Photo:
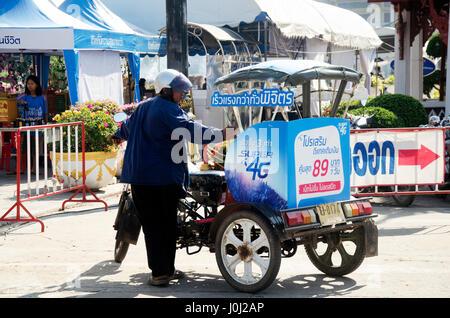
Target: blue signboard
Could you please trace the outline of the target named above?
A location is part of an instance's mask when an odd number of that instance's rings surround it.
[[[245,92],[241,94],[223,95],[216,91],[211,97],[211,105],[215,107],[239,107],[250,106],[254,107],[269,106],[291,106],[294,102],[294,92],[290,91],[281,91],[278,89],[264,89],[260,91],[254,90],[250,93]]]
[[[236,138],[228,149],[225,164],[225,171],[227,183],[231,193],[238,202],[257,202],[266,204],[276,209],[289,209],[350,199],[350,133],[348,120],[337,118],[309,118],[288,122],[276,121],[257,124],[247,129]]]
[[[423,57],[423,76],[425,77],[429,75],[430,75],[436,71],[436,66],[434,62],[427,58]],[[391,67],[394,71],[395,61],[396,60],[393,60],[390,64]]]

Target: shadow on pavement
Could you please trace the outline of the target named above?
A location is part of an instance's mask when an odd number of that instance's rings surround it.
[[[321,274],[299,275],[286,279],[278,279],[267,289],[255,294],[242,293],[235,290],[219,275],[207,274],[195,272],[186,272],[186,277],[178,281],[174,279],[168,287],[157,287],[148,285],[149,273],[137,273],[130,276],[129,281],[115,280],[115,276],[121,272],[121,265],[111,260],[98,263],[71,281],[66,282],[58,286],[50,286],[43,288],[43,292],[31,293],[21,296],[21,298],[32,298],[49,297],[67,292],[67,296],[56,296],[71,298],[75,297],[86,298],[123,298],[146,297],[205,298],[264,298],[267,294],[272,298],[313,298],[344,296],[352,292],[365,286],[359,285],[353,279],[346,277],[331,277]]]
[[[295,291],[296,296],[301,295],[301,297],[315,297],[315,298],[335,296],[344,296],[354,290],[360,289],[364,285],[357,285],[356,281],[347,277],[333,277],[322,274],[313,274],[309,275],[298,275],[284,280],[278,281],[276,288],[284,289],[285,293],[283,292],[281,297],[287,297]]]
[[[379,229],[378,235],[381,236],[403,236],[412,235],[427,229],[427,227],[419,227],[415,228],[403,228],[383,229]]]

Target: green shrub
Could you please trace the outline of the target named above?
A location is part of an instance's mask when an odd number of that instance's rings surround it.
[[[426,94],[428,98],[431,98],[431,92],[433,89],[439,90],[440,76],[440,70],[436,70],[436,71],[429,75],[423,78],[423,90],[424,94]]]
[[[428,118],[425,109],[421,103],[413,97],[405,95],[399,94],[390,94],[376,97],[367,103],[366,107],[381,107],[386,109],[394,113],[398,118],[402,119],[403,125],[402,127],[417,127],[422,124],[426,124],[428,122]]]
[[[437,34],[432,35],[429,40],[428,43],[426,50],[426,53],[430,56],[434,58],[436,58],[441,57],[442,51],[441,46],[442,48],[442,41],[439,33],[435,33]]]
[[[372,124],[371,122],[370,128],[395,128],[404,126],[402,119],[397,116],[392,112],[388,110],[381,107],[367,107],[367,106],[363,108],[353,109],[348,113],[359,116],[362,115],[373,115],[372,120]]]
[[[343,117],[344,112],[346,107],[348,104],[348,100],[343,100],[339,105],[337,110],[336,117]],[[350,103],[347,113],[351,110],[360,108],[362,105],[360,100],[351,100]],[[323,109],[322,114],[323,117],[329,117],[329,114],[331,110],[331,106],[329,105]],[[370,96],[369,96],[367,101],[369,101],[374,98]]]

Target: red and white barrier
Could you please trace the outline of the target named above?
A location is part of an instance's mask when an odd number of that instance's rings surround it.
[[[25,202],[71,191],[76,191],[73,195],[62,203],[62,211],[67,202],[99,202],[105,204],[105,211],[108,208],[107,203],[99,199],[95,195],[86,185],[85,152],[85,130],[83,122],[21,127],[17,128],[16,140],[17,158],[17,182],[16,201],[12,207],[0,218],[0,221],[17,222],[37,222],[41,224],[41,232],[45,231],[43,222],[33,216],[22,203]],[[21,165],[21,133],[25,133],[25,138],[27,153],[27,163],[26,168],[27,178],[26,195],[21,194],[21,175],[20,171]],[[72,169],[71,154],[71,138],[73,132],[75,135],[75,158],[81,161],[81,172],[76,161],[74,164],[75,168],[74,183],[70,177]],[[39,165],[39,139],[44,137],[44,178],[40,180]],[[68,177],[69,181],[66,186],[63,179],[65,174],[63,170],[64,162],[63,149],[64,151],[63,135],[67,133],[67,145]],[[48,175],[48,143],[52,152],[52,171],[51,176]],[[32,184],[31,155],[33,151],[35,155],[35,170],[34,185]],[[11,218],[6,216],[16,208],[16,218]],[[57,171],[56,159],[60,155],[60,171]],[[95,199],[88,200],[86,197],[88,191]],[[23,217],[21,214],[21,208],[24,210],[29,217]],[[31,141],[33,137],[35,141],[35,147],[31,150]],[[74,199],[81,191],[83,199]],[[59,142],[60,148],[57,154],[56,142]],[[81,132],[81,143],[79,143],[79,135]],[[30,135],[34,131],[34,136]],[[38,135],[42,132],[42,136]],[[57,141],[57,134],[59,137]]]
[[[445,194],[450,193],[444,186],[449,181],[445,181],[445,135],[450,132],[450,127],[438,127],[424,128],[396,128],[352,130],[350,135],[352,172],[351,179],[352,195],[356,197],[367,196],[414,195]]]

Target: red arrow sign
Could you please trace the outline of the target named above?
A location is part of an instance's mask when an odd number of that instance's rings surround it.
[[[429,149],[422,144],[420,149],[409,149],[399,150],[399,159],[398,164],[399,166],[404,165],[408,166],[413,165],[420,165],[422,169],[440,157],[440,156]]]

